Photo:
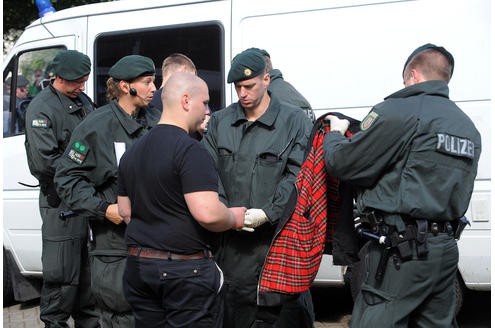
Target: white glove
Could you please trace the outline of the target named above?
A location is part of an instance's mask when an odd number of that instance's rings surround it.
[[[330,121],[330,125],[331,131],[337,131],[344,135],[350,124],[350,122],[346,119],[340,119],[337,117],[332,115],[328,115],[324,118],[329,121]]]
[[[260,226],[268,221],[268,218],[263,210],[261,209],[251,208],[253,209],[248,209],[245,214],[244,225],[245,226],[241,230],[252,232],[254,231],[254,228],[256,228]]]

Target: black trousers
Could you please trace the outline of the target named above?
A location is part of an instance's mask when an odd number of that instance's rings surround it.
[[[203,328],[222,327],[223,321],[222,273],[212,258],[193,260],[166,260],[128,256],[124,278],[124,295],[134,311],[136,328],[149,328],[158,327],[162,328],[191,327]]]

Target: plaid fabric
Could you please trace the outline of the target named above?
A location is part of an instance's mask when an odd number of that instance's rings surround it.
[[[297,202],[292,216],[274,240],[266,258],[264,266],[260,276],[260,292],[299,293],[308,290],[316,275],[321,261],[326,242],[330,242],[335,228],[339,211],[339,180],[326,175],[323,146],[325,134],[330,131],[329,122],[322,120],[322,126],[316,130],[309,153],[297,177],[296,184],[298,192]]]

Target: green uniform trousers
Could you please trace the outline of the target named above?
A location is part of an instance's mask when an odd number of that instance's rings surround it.
[[[123,275],[126,264],[126,257],[116,254],[119,251],[115,251],[112,255],[112,250],[102,251],[90,251],[91,272],[92,280],[92,289],[98,304],[99,309],[101,313],[102,327],[109,328],[134,328],[135,324],[132,309],[126,300],[123,294]]]
[[[90,289],[90,277],[87,244],[87,220],[78,217],[69,218],[64,221],[59,219],[60,208],[40,207],[40,213],[43,220],[42,229],[42,249],[43,283],[40,302],[40,319],[45,323],[46,327],[68,327],[67,321],[71,315],[74,320],[76,327],[99,327],[99,316],[95,308],[95,300]],[[45,197],[40,193],[40,198]]]
[[[374,277],[384,247],[372,241],[369,246],[369,250],[362,260],[365,267],[365,277],[353,309],[351,323],[351,328],[366,327],[378,327],[382,328],[393,327],[421,327],[428,328],[457,327],[455,319],[455,298],[454,281],[456,274],[459,255],[456,241],[446,233],[435,235],[428,233],[427,246],[429,251],[426,259],[418,261],[414,249],[414,256],[412,260],[400,263],[400,269],[396,268],[392,256],[388,261],[383,280],[379,285]]]

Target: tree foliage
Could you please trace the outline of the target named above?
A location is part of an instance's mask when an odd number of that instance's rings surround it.
[[[38,9],[34,0],[3,0],[3,27],[4,53],[10,47],[27,25],[39,18],[38,13]],[[110,0],[50,0],[53,6],[57,11],[71,7],[94,3],[112,1]]]

